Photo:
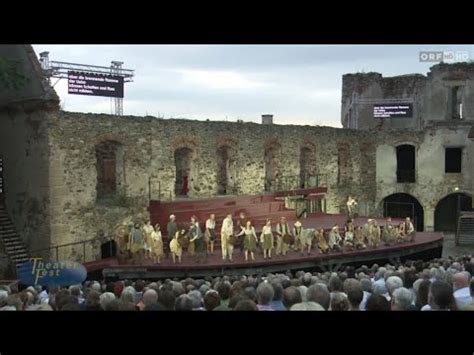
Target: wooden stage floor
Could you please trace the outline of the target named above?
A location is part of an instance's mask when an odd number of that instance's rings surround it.
[[[310,255],[302,254],[298,251],[289,251],[286,256],[272,255],[272,259],[264,259],[262,254],[258,250],[255,256],[255,261],[245,261],[244,255],[239,250],[235,250],[232,262],[222,260],[220,248],[216,248],[214,255],[208,256],[206,262],[196,263],[194,258],[184,252],[181,264],[173,264],[171,257],[162,259],[161,264],[155,264],[150,260],[146,260],[142,265],[122,264],[115,258],[111,258],[84,264],[89,273],[96,276],[100,273],[107,278],[121,279],[152,278],[156,279],[178,277],[199,277],[238,274],[253,274],[291,270],[320,269],[324,271],[337,269],[343,265],[351,264],[370,265],[375,262],[380,262],[384,261],[396,264],[402,260],[409,259],[430,258],[441,257],[443,241],[443,233],[427,232],[418,232],[414,241],[391,246],[381,245],[377,248],[369,248],[361,250],[344,250],[340,252],[331,252],[327,254],[320,254],[314,247]]]

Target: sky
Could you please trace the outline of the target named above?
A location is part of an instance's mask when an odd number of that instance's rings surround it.
[[[124,115],[144,116],[148,115],[166,118],[182,118],[202,120],[245,121],[261,122],[261,114],[273,114],[275,124],[315,125],[340,127],[342,76],[347,73],[368,72],[378,72],[386,76],[391,76],[418,73],[426,75],[435,62],[420,62],[419,51],[454,51],[468,56],[468,60],[474,60],[474,46],[432,45],[33,45],[37,55],[44,51],[49,51],[50,60],[92,65],[109,66],[111,61],[115,60],[124,62],[123,68],[135,70],[134,82],[126,83],[123,105]],[[52,82],[61,100],[62,108],[67,111],[101,113],[114,113],[111,98],[68,94],[66,79],[57,80],[53,77]]]

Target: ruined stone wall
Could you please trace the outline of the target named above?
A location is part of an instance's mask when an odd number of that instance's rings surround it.
[[[420,74],[406,75],[384,78],[380,73],[359,73],[355,74],[347,74],[343,76],[343,90],[342,95],[341,120],[344,128],[355,128],[365,130],[376,129],[380,130],[385,129],[402,128],[419,129],[422,115],[423,105],[423,92],[425,85],[426,77]],[[399,102],[407,102],[414,101],[414,110],[413,118],[373,119],[373,105],[385,103],[385,99],[399,99]]]
[[[445,121],[452,122],[451,109],[451,89],[457,85],[463,88],[462,100],[463,106],[463,121],[474,123],[474,63],[456,63],[454,64],[439,64],[432,67],[428,76],[428,80],[424,92],[424,117],[427,125],[435,125],[440,121]]]
[[[464,192],[472,197],[472,159],[474,152],[474,145],[468,137],[469,128],[460,127],[456,128],[449,128],[427,129],[423,132],[406,132],[400,135],[393,132],[385,132],[381,134],[380,141],[376,149],[376,200],[381,212],[383,199],[394,193],[406,193],[416,198],[422,206],[424,211],[424,224],[427,231],[433,230],[434,224],[434,211],[437,204],[444,197],[455,192]],[[416,183],[397,183],[396,172],[397,166],[396,147],[402,144],[410,144],[416,146],[415,157]],[[445,147],[463,147],[462,168],[462,173],[445,173]]]
[[[375,182],[361,177],[360,160],[364,159],[366,167],[373,168],[369,162],[375,161],[375,149],[367,149],[366,144],[373,139],[369,133],[328,127],[265,125],[253,123],[212,122],[171,119],[166,120],[149,117],[124,117],[62,112],[49,117],[51,153],[51,182],[55,184],[51,191],[51,242],[55,245],[95,238],[99,235],[110,235],[119,224],[147,218],[149,198],[157,200],[160,193],[163,200],[174,198],[175,167],[174,153],[177,148],[188,148],[192,150],[192,178],[189,197],[211,197],[217,195],[217,183],[218,167],[217,151],[219,147],[228,146],[234,169],[233,174],[235,193],[240,194],[261,194],[264,188],[264,152],[267,147],[277,147],[277,168],[280,175],[297,177],[300,173],[300,153],[302,147],[310,149],[308,166],[309,170],[323,175],[323,182],[328,184],[327,212],[338,213],[343,210],[346,195],[352,194],[362,201],[373,204],[372,189],[367,188]],[[95,145],[105,140],[111,140],[123,145],[124,162],[123,195],[105,202],[97,201],[96,188],[97,171],[96,166]],[[338,183],[337,150],[340,142],[346,142],[350,157],[347,163],[353,176]],[[60,257],[65,258],[81,254],[82,244],[60,250]],[[88,246],[86,252],[88,259],[98,258],[100,245]]]
[[[350,194],[358,199],[362,215],[382,215],[382,199],[393,193],[405,192],[416,198],[423,205],[426,231],[433,228],[434,209],[438,201],[458,188],[460,192],[472,193],[472,176],[470,170],[474,146],[468,138],[468,127],[427,129],[423,132],[403,131],[376,132],[309,126],[261,125],[254,123],[211,122],[172,119],[166,120],[149,117],[122,117],[64,112],[52,113],[31,113],[2,111],[0,149],[5,158],[6,174],[7,204],[14,221],[32,249],[82,241],[102,236],[111,236],[120,224],[147,219],[149,199],[174,199],[175,166],[174,151],[180,148],[189,148],[192,152],[192,178],[189,195],[194,198],[215,196],[217,192],[218,159],[217,149],[228,145],[233,167],[231,172],[236,194],[261,194],[264,188],[264,152],[270,147],[276,147],[278,173],[284,176],[300,176],[300,149],[306,148],[308,171],[321,174],[323,185],[328,186],[327,213],[344,213],[346,196]],[[106,200],[97,199],[97,162],[95,146],[105,141],[113,141],[121,146],[123,158],[120,181],[121,187],[113,198]],[[416,147],[416,182],[400,184],[396,180],[396,145],[411,144]],[[444,174],[444,148],[463,146],[463,172],[459,174]],[[59,258],[83,260],[84,245],[79,244],[58,250]],[[100,258],[100,243],[85,245],[86,261]],[[339,166],[341,148],[346,156],[344,166]],[[340,177],[341,169],[345,169],[344,178]]]
[[[367,73],[347,74],[343,76],[341,119],[343,127],[367,130],[373,129],[382,130],[399,129],[422,130],[426,127],[445,125],[473,124],[474,120],[474,63],[462,63],[446,64],[442,63],[431,67],[428,75],[415,74],[390,77],[384,77],[378,73]],[[396,100],[396,102],[413,101],[413,118],[394,118],[374,119],[372,110],[375,103],[382,103],[388,99],[385,103]],[[453,105],[457,106],[462,102],[462,120],[453,120]],[[453,104],[453,90],[456,86],[460,88],[457,104]]]
[[[49,217],[49,152],[47,112],[40,110],[28,111],[20,106],[0,109],[0,154],[4,159],[5,196],[6,207],[19,234],[33,250],[50,243]]]

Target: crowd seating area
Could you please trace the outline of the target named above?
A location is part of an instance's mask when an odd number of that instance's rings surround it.
[[[87,281],[83,284],[60,288],[54,287],[26,287],[20,284],[0,287],[0,310],[24,311],[43,310],[70,311],[74,310],[115,311],[261,311],[309,310],[318,311],[384,311],[473,310],[474,282],[472,278],[474,270],[474,259],[471,254],[455,258],[436,259],[429,261],[408,261],[400,265],[373,265],[356,268],[349,266],[339,272],[309,272],[301,271],[276,274],[209,277],[202,279],[169,279],[146,282],[142,280],[129,280],[110,282],[98,281]]]

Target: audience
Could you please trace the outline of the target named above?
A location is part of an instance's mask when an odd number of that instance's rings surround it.
[[[356,268],[349,266],[341,272],[307,272],[301,271],[259,275],[207,277],[203,279],[169,279],[150,282],[142,280],[127,280],[111,282],[87,281],[82,284],[68,287],[30,287],[15,285],[0,285],[0,310],[14,311],[35,310],[75,311],[80,310],[103,311],[215,311],[223,310],[252,311],[312,310],[317,311],[355,311],[474,310],[474,282],[471,277],[474,267],[471,256],[427,261],[407,261],[404,265],[363,266]]]

